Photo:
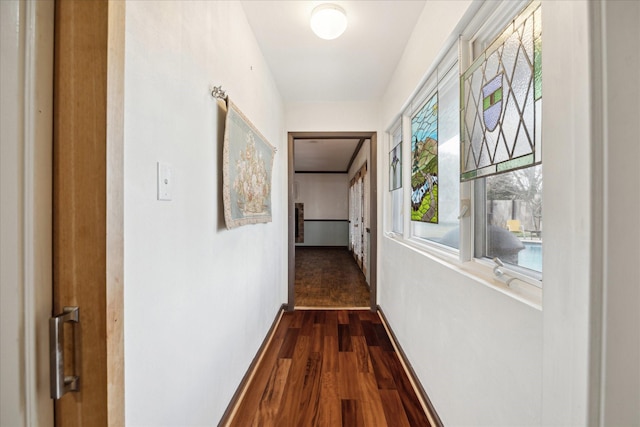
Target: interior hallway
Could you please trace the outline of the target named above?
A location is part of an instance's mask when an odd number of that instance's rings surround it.
[[[370,292],[364,276],[353,257],[347,248],[337,247],[307,247],[297,246],[295,256],[295,307],[331,307],[335,308],[370,307]]]
[[[439,425],[438,418],[426,413],[406,373],[379,315],[368,310],[297,310],[284,313],[238,405],[220,425],[233,426],[374,426],[379,427],[426,426]]]
[[[92,90],[75,93],[97,109],[95,119],[77,121],[77,132],[91,132],[93,137],[77,140],[102,155],[124,150],[124,163],[91,169],[80,155],[69,169],[96,201],[75,211],[107,218],[109,242],[124,244],[122,260],[111,265],[119,274],[101,272],[80,288],[101,280],[122,302],[123,315],[100,325],[99,337],[120,343],[115,352],[125,363],[107,371],[119,377],[126,393],[112,393],[107,406],[123,412],[126,426],[205,426],[219,421],[282,304],[288,302],[288,210],[293,189],[288,186],[288,132],[375,131],[378,144],[370,163],[377,166],[377,251],[377,299],[417,374],[446,425],[640,425],[640,262],[640,224],[628,212],[640,212],[640,143],[640,78],[640,1],[543,1],[542,86],[545,98],[541,124],[544,137],[544,284],[537,301],[493,278],[490,267],[475,272],[476,260],[446,262],[435,252],[416,246],[408,216],[402,214],[402,234],[394,233],[391,213],[395,206],[389,190],[388,168],[394,122],[407,123],[432,78],[437,80],[440,60],[449,47],[471,53],[502,28],[498,21],[511,19],[518,1],[345,1],[362,24],[350,39],[366,45],[353,53],[332,54],[342,40],[319,46],[298,8],[311,10],[314,2],[222,1],[65,2],[110,14],[98,24],[78,13],[79,28],[91,33],[73,33],[81,49],[68,52],[79,64],[67,75]],[[52,257],[39,252],[52,246],[33,237],[49,238],[51,223],[51,136],[34,122],[53,124],[52,82],[53,64],[43,65],[53,54],[53,1],[1,0],[1,100],[0,213],[1,425],[47,425],[35,403],[52,408],[48,392],[48,318],[51,314]],[[273,222],[225,230],[223,212],[223,110],[208,93],[219,84],[277,150],[272,179]],[[171,165],[175,184],[172,201],[157,201],[158,161]],[[104,104],[121,117],[124,128],[117,138],[104,138],[107,131]],[[98,211],[105,198],[95,195],[94,179],[111,195],[123,194],[124,201]],[[98,252],[112,255],[111,246],[97,245],[88,233],[75,233],[73,245],[88,240]],[[395,15],[404,7],[418,7],[410,15],[415,25]],[[407,38],[392,49],[385,43],[402,30]],[[118,62],[81,60],[88,54],[118,58]],[[122,103],[98,102],[108,92],[124,99]],[[49,22],[37,26],[42,8],[51,10]],[[96,266],[88,252],[77,268]],[[374,7],[384,13],[380,19],[365,18]],[[124,328],[121,335],[108,334],[104,326]],[[361,57],[381,47],[374,62]],[[409,159],[409,139],[404,139],[403,159]],[[465,203],[476,195],[465,191],[458,200]],[[34,149],[35,138],[46,141],[43,150]],[[381,78],[379,85],[365,85],[370,76]],[[465,260],[475,248],[466,239]],[[334,73],[314,61],[342,68]],[[312,72],[331,79],[334,83],[312,78]],[[78,330],[91,333],[95,330],[86,323]],[[105,300],[102,290],[90,300]],[[98,381],[112,391],[114,382]],[[114,234],[114,219],[123,231]],[[108,43],[92,49],[98,39]],[[107,364],[112,358],[93,358]],[[38,45],[48,46],[41,56]]]

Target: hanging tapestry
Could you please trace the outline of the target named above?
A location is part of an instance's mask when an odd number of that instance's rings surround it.
[[[402,187],[402,146],[401,141],[389,152],[390,185],[390,191],[397,189]]]
[[[225,125],[223,155],[223,194],[225,221],[228,229],[247,224],[264,223],[271,221],[271,187],[272,171],[275,149],[231,101],[227,99],[227,111]]]
[[[412,138],[411,143],[412,170],[411,175],[411,220],[438,224],[438,98],[436,92],[426,103],[411,119]]]
[[[461,77],[461,181],[492,175],[541,163],[541,110],[542,106],[541,79],[541,11],[539,2],[534,2],[515,18],[494,42],[481,54]]]

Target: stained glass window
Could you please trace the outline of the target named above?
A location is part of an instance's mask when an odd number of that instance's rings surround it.
[[[392,231],[399,234],[403,233],[403,213],[404,211],[402,183],[403,176],[402,169],[402,133],[401,120],[396,125],[392,135],[391,141],[394,146],[390,153],[390,179],[392,223]]]
[[[394,137],[394,141],[395,147],[389,152],[389,165],[390,181],[389,186],[390,191],[398,189],[402,187],[402,155],[401,132],[398,132]]]
[[[492,175],[541,163],[541,113],[542,103],[541,80],[541,14],[540,3],[534,2],[515,18],[495,41],[481,54],[461,77],[461,181]]]
[[[436,92],[426,103],[411,119],[412,138],[411,143],[412,168],[411,177],[411,220],[416,221],[427,222],[437,224],[438,220],[438,98]]]

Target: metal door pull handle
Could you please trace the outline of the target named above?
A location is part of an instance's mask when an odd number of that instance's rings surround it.
[[[67,391],[79,391],[79,377],[75,375],[64,376],[64,339],[63,326],[65,322],[79,323],[79,307],[64,307],[63,312],[64,313],[49,319],[50,345],[50,367],[51,389],[51,397],[54,399],[60,399]]]

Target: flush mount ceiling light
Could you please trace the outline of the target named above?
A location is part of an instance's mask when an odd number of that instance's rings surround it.
[[[326,3],[316,7],[313,11],[311,17],[310,24],[313,31],[317,36],[323,39],[330,40],[337,38],[344,32],[347,26],[347,19],[345,11],[339,6],[330,3]]]

